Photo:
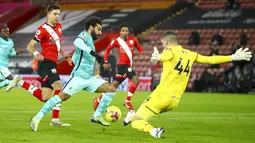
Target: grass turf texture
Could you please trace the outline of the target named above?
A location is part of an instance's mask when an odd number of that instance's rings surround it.
[[[41,121],[38,132],[32,132],[29,126],[29,119],[37,113],[43,104],[33,97],[26,91],[22,89],[14,89],[7,94],[4,89],[0,89],[0,100],[0,143],[18,143],[22,142],[45,143],[106,143],[141,143],[145,142],[170,143],[254,143],[255,139],[255,96],[249,95],[194,93],[185,93],[178,107],[172,111],[161,115],[152,119],[150,123],[156,127],[164,127],[166,131],[164,134],[165,139],[154,139],[148,134],[136,131],[130,125],[126,127],[122,126],[121,122],[126,115],[127,110],[122,104],[126,96],[127,92],[118,92],[111,105],[118,106],[122,112],[122,120],[113,124],[109,127],[103,127],[97,124],[93,124],[89,120],[93,112],[93,105],[92,98],[98,94],[83,92],[78,93],[62,105],[60,118],[64,121],[71,124],[71,127],[53,127],[49,126],[51,117],[51,113],[47,114],[45,118]],[[137,92],[132,99],[133,106],[137,109],[142,102],[149,94],[149,92]]]

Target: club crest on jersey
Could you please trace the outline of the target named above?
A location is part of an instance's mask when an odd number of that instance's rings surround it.
[[[40,35],[41,31],[39,30],[37,30],[36,33],[36,35]]]
[[[133,42],[135,41],[131,40],[128,42],[133,45],[135,43]]]

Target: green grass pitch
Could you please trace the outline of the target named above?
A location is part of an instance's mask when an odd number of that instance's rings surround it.
[[[93,124],[89,120],[93,112],[93,107],[92,98],[99,94],[94,94],[85,92],[81,92],[75,95],[62,105],[61,115],[61,119],[71,124],[71,127],[49,127],[51,116],[51,112],[41,121],[38,132],[31,132],[29,125],[29,121],[39,110],[44,105],[26,91],[22,89],[14,89],[7,94],[4,89],[0,89],[0,143],[19,143],[23,142],[34,143],[118,143],[148,143],[146,142],[165,143],[255,143],[255,95],[227,94],[193,93],[185,93],[178,107],[172,111],[154,118],[149,122],[156,127],[164,127],[166,131],[164,134],[165,139],[154,139],[148,134],[136,131],[129,126],[125,127],[119,122],[114,123],[109,127],[103,127],[97,124]],[[122,120],[127,111],[122,105],[127,92],[117,92],[116,97],[111,104],[120,107],[122,114]],[[137,92],[132,99],[133,105],[137,108],[150,93],[148,92]]]

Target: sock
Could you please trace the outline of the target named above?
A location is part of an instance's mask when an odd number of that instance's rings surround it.
[[[8,84],[12,81],[7,79],[1,82],[0,83],[0,87],[5,87],[3,86],[10,85]]]
[[[103,92],[97,99],[99,103],[100,102],[103,96]]]
[[[53,108],[52,113],[52,120],[58,119],[59,117],[60,110],[61,104],[62,103],[59,103]],[[60,92],[60,90],[55,90],[54,95],[54,96],[59,94]]]
[[[96,110],[93,115],[93,117],[98,117],[102,116],[102,115],[105,111],[108,106],[114,97],[116,93],[115,92],[113,93],[104,93],[102,94],[102,98],[99,105],[98,106]]]
[[[18,85],[24,88],[25,89],[35,97],[39,100],[42,101],[42,90],[37,87],[34,86],[29,84],[29,83],[26,82],[22,80],[21,79],[18,83]]]
[[[128,95],[126,99],[128,101],[132,100],[131,99],[131,98],[135,92],[137,88],[137,85],[132,82],[131,81],[131,86],[130,86],[128,91]]]
[[[51,98],[46,102],[42,108],[34,118],[38,120],[41,120],[44,116],[46,114],[53,109],[53,106],[54,108],[57,104],[62,102],[61,98],[57,95]]]
[[[133,128],[143,132],[147,132],[150,133],[150,132],[154,127],[151,125],[146,121],[141,119],[142,120],[138,120],[132,121],[131,125],[132,127]]]

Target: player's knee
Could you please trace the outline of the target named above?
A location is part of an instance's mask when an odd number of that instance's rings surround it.
[[[71,97],[69,95],[62,92],[58,95],[60,97],[62,101],[65,101],[69,99]]]
[[[137,78],[132,82],[138,86],[140,82],[139,78]]]
[[[116,92],[116,88],[112,85],[108,86],[107,87],[106,92]]]
[[[55,90],[61,90],[63,86],[62,85],[61,81],[57,81],[53,83],[52,86],[54,89]]]
[[[42,96],[42,100],[41,101],[43,102],[47,102],[50,98],[50,96]]]

